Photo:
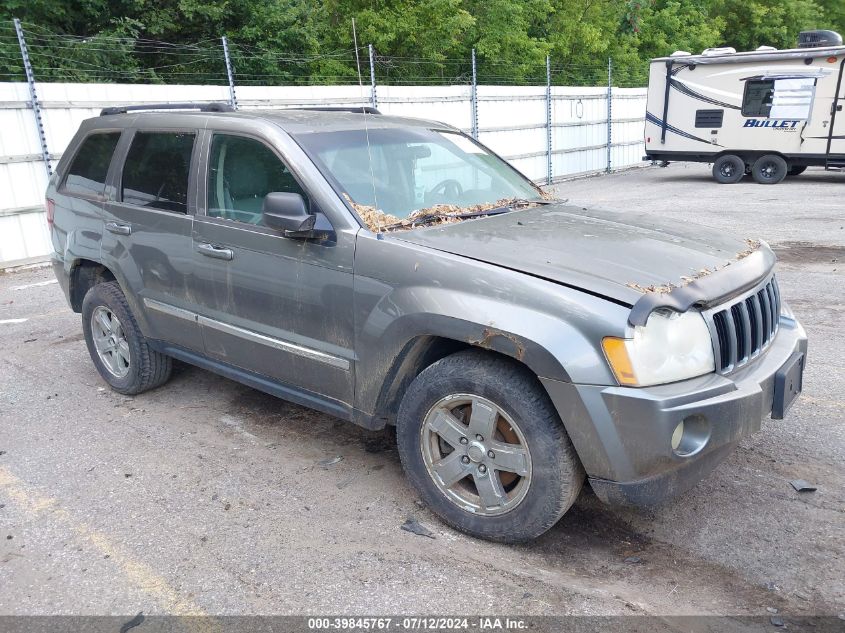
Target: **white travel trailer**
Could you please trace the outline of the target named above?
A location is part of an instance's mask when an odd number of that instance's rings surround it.
[[[646,160],[713,162],[713,176],[720,183],[734,183],[750,172],[758,183],[775,184],[788,175],[798,175],[809,166],[823,166],[828,169],[845,169],[845,84],[843,78],[845,51],[841,36],[831,31],[807,31],[799,35],[799,48],[786,50],[763,47],[755,51],[737,53],[733,48],[708,49],[698,55],[681,52],[651,61],[645,132]]]

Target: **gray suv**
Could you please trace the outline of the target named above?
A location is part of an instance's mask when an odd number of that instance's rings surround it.
[[[801,388],[807,337],[780,295],[769,246],[689,224],[670,224],[653,215],[585,209],[554,200],[486,147],[443,123],[386,116],[368,109],[233,112],[221,104],[168,110],[167,106],[111,108],[82,124],[48,184],[47,203],[56,275],[73,310],[79,312],[90,356],[105,381],[119,393],[134,394],[163,385],[170,375],[172,358],[193,364],[266,392],[375,430],[394,425],[402,464],[416,492],[446,523],[475,536],[509,542],[531,539],[550,529],[574,502],[586,479],[603,502],[649,504],[682,492],[708,474],[743,438],[760,429],[762,417],[781,418]]]

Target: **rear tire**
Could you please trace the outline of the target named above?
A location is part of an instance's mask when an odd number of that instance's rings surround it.
[[[801,175],[807,168],[807,166],[799,165],[794,165],[788,168],[787,176],[791,177]]]
[[[788,170],[786,161],[781,157],[777,155],[764,155],[755,162],[752,171],[752,175],[755,181],[760,184],[778,184],[786,177]]]
[[[583,467],[548,396],[535,377],[523,366],[478,350],[469,350],[446,357],[427,368],[409,386],[401,404],[397,421],[397,440],[400,457],[409,481],[429,508],[454,528],[477,537],[508,543],[522,542],[538,537],[554,525],[577,498],[585,478]]]
[[[716,181],[722,184],[733,184],[739,182],[746,173],[745,161],[737,155],[725,155],[720,157],[714,162],[713,169],[713,176]]]
[[[150,348],[139,328],[118,282],[95,284],[85,295],[82,307],[83,332],[90,355],[99,373],[112,389],[122,394],[133,395],[158,387],[169,379],[172,369],[172,359]]]

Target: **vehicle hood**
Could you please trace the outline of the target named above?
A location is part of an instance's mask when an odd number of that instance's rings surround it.
[[[552,204],[457,223],[392,234],[397,239],[519,271],[609,298],[628,305],[636,304],[649,286],[683,285],[693,278],[722,268],[748,254],[749,245],[746,239],[694,224],[673,222],[642,213],[618,212],[561,204]]]

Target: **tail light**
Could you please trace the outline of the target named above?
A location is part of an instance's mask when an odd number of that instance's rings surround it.
[[[52,226],[54,222],[55,206],[55,202],[51,199],[47,198],[45,202],[46,216],[47,221],[48,225]]]

